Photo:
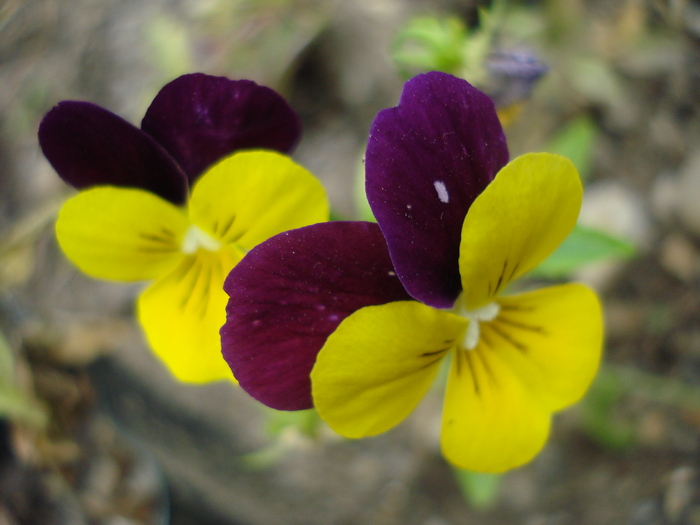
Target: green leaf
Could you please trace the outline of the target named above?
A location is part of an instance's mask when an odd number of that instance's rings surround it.
[[[493,507],[497,501],[500,490],[502,475],[496,474],[490,474],[474,472],[453,467],[453,472],[461,490],[463,496],[470,505],[477,510],[484,511]]]
[[[567,238],[552,255],[531,272],[530,276],[545,278],[562,278],[570,275],[575,271],[588,264],[614,258],[625,259],[631,258],[635,253],[635,249],[632,243],[612,236],[599,230],[577,225]]]
[[[464,59],[463,50],[467,35],[467,29],[460,19],[456,17],[437,18],[429,16],[415,18],[409,21],[405,27],[398,33],[392,46],[392,57],[398,68],[407,75],[411,75],[417,72],[435,70],[457,74],[463,66]]]
[[[576,118],[561,129],[558,134],[554,136],[547,146],[545,147],[545,151],[561,155],[570,159],[577,169],[583,181],[588,180],[590,173],[590,169],[592,162],[592,153],[597,133],[596,125],[588,115],[583,115]]]
[[[366,195],[365,186],[365,172],[364,159],[363,161],[358,163],[353,183],[353,194],[355,207],[358,219],[363,221],[376,222],[376,220],[371,209]]]

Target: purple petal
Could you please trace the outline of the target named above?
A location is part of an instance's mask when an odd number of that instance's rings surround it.
[[[309,376],[317,354],[328,337],[345,317],[365,306],[410,299],[394,273],[382,234],[376,224],[363,222],[331,222],[318,224],[280,234],[257,246],[231,271],[223,287],[230,297],[227,309],[227,320],[221,331],[223,354],[242,388],[255,398],[270,407],[282,410],[298,410],[312,407],[311,390]]]
[[[300,138],[300,123],[296,114],[281,96],[269,88],[261,86],[249,80],[233,80],[196,73],[182,76],[163,87],[151,104],[142,122],[142,128],[164,146],[183,168],[191,182],[216,161],[239,149],[270,149],[286,153],[291,151]]]
[[[405,84],[399,106],[381,111],[372,125],[366,155],[366,190],[370,205],[386,238],[396,271],[407,291],[416,299],[434,307],[450,308],[461,291],[458,263],[462,223],[471,204],[508,160],[506,141],[492,102],[488,97],[463,80],[444,73],[433,72],[417,76]]]
[[[148,135],[118,116],[99,106],[87,102],[65,101],[60,103],[47,113],[40,124],[38,135],[42,151],[59,175],[68,183],[77,188],[84,188],[97,185],[109,185],[140,188],[150,191],[176,204],[185,203],[188,189],[186,177],[174,160]]]

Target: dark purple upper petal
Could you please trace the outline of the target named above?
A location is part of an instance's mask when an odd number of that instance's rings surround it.
[[[153,136],[179,162],[191,182],[216,161],[240,149],[270,149],[286,153],[291,151],[300,138],[300,123],[296,114],[281,96],[269,88],[261,86],[250,80],[233,80],[196,73],[179,77],[162,88],[151,104],[142,122],[142,129]]]
[[[188,189],[185,175],[175,161],[150,136],[113,113],[92,103],[75,101],[63,101],[47,113],[40,124],[38,135],[42,151],[59,175],[68,183],[77,188],[84,188],[97,185],[110,185],[141,188],[152,192],[176,204],[185,203]]]
[[[273,408],[283,410],[298,410],[312,407],[311,389],[309,376],[317,354],[329,336],[343,319],[356,310],[365,306],[410,299],[394,273],[383,236],[376,224],[364,222],[332,222],[318,224],[282,233],[255,247],[229,274],[224,287],[230,298],[227,308],[227,321],[221,330],[223,354],[242,388],[259,401]]]
[[[458,262],[462,224],[470,205],[508,161],[506,141],[492,101],[465,81],[444,73],[432,72],[415,77],[405,84],[399,106],[381,111],[372,125],[366,155],[366,188],[368,200],[386,239],[394,266],[405,288],[415,299],[438,308],[451,308],[461,290]]]

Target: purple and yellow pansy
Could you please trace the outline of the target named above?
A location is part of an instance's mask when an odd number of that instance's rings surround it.
[[[328,219],[328,206],[323,187],[310,173],[287,157],[300,138],[299,118],[275,91],[247,80],[235,80],[192,73],[178,78],[162,88],[148,108],[140,129],[94,103],[63,101],[46,114],[38,130],[42,151],[60,176],[80,191],[61,207],[56,226],[57,239],[65,255],[86,274],[99,278],[123,281],[153,281],[138,298],[138,317],[152,349],[179,380],[196,383],[231,378],[230,371],[222,359],[218,330],[224,322],[227,297],[222,288],[225,277],[253,246],[278,233]]]
[[[546,444],[552,414],[579,400],[593,380],[601,355],[603,331],[601,310],[596,294],[581,284],[564,284],[531,291],[508,293],[508,286],[543,261],[566,237],[576,222],[583,192],[577,172],[568,160],[552,154],[526,154],[509,162],[505,139],[491,100],[463,80],[436,72],[417,76],[405,85],[399,106],[380,112],[371,128],[366,157],[366,192],[377,222],[336,222],[312,225],[281,233],[254,247],[230,273],[224,285],[229,297],[227,319],[221,331],[224,356],[243,389],[268,406],[286,411],[314,407],[329,426],[345,437],[358,438],[386,432],[407,417],[426,394],[445,359],[450,361],[442,421],[441,443],[445,458],[459,467],[482,472],[501,472],[527,463]]]

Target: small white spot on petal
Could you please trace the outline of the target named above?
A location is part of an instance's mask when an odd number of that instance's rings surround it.
[[[412,209],[412,205],[411,204],[407,204],[406,206],[407,210],[411,210]]]
[[[388,274],[388,276],[392,277],[396,276],[396,273],[393,271],[389,271]]]
[[[438,196],[439,200],[443,203],[449,203],[449,195],[446,186],[444,182],[439,180],[434,181],[434,186]]]

